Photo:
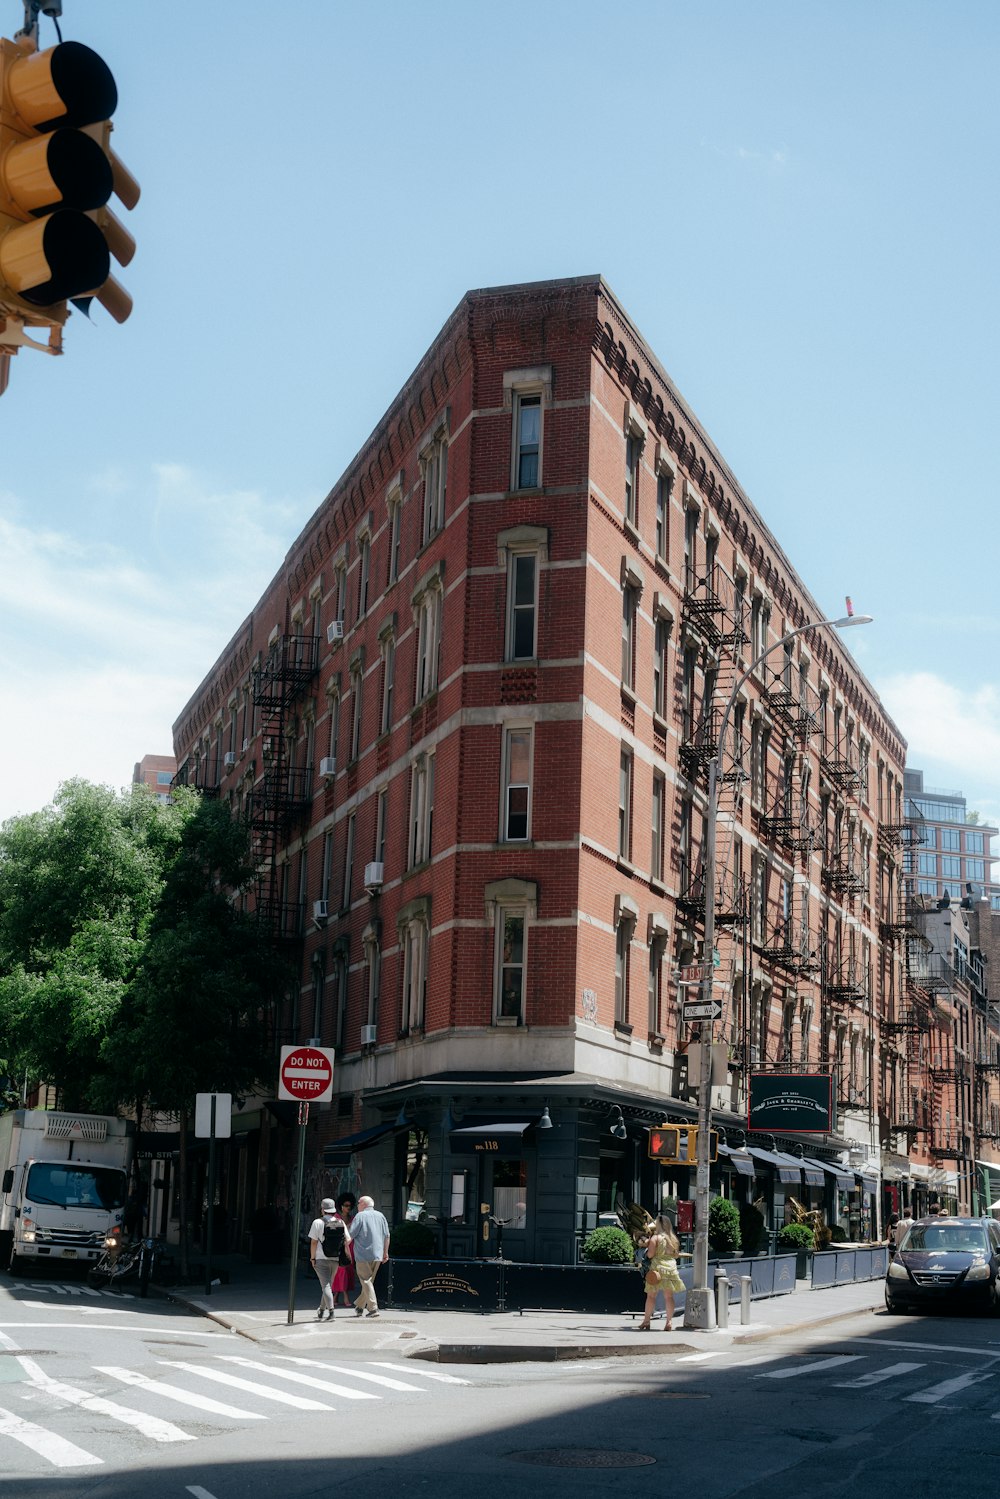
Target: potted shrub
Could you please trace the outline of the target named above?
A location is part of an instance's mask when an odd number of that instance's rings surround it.
[[[619,1227],[603,1226],[593,1230],[588,1234],[581,1247],[581,1256],[585,1263],[599,1265],[629,1265],[634,1263],[636,1251],[631,1236]]]
[[[709,1211],[708,1239],[710,1248],[718,1257],[726,1254],[738,1256],[742,1245],[739,1211],[735,1204],[727,1199],[717,1197],[711,1200]]]
[[[810,1256],[815,1247],[815,1238],[814,1231],[807,1223],[786,1223],[780,1230],[777,1237],[777,1247],[779,1251],[795,1250],[796,1256],[796,1275],[798,1279],[808,1278]]]

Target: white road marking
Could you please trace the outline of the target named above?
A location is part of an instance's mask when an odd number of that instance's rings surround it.
[[[268,1388],[260,1383],[241,1378],[226,1371],[206,1368],[196,1364],[172,1360],[160,1360],[171,1368],[181,1368],[197,1375],[249,1393],[303,1410],[328,1411],[333,1407],[317,1401]]]
[[[802,1365],[770,1371],[755,1377],[763,1379],[785,1379],[812,1375],[826,1369],[837,1367],[843,1364],[860,1360],[861,1355],[837,1355],[818,1360]]]
[[[896,1348],[908,1350],[935,1352],[953,1352],[995,1360],[1000,1358],[1000,1351],[990,1352],[988,1348],[957,1345],[949,1345],[911,1340],[899,1340],[879,1337],[860,1339],[850,1338],[836,1339],[844,1343],[863,1344],[866,1348],[877,1347]],[[997,1344],[987,1345],[996,1348]]]
[[[0,1435],[7,1436],[27,1447],[53,1465],[59,1467],[76,1467],[101,1465],[103,1460],[60,1436],[5,1410],[0,1410]]]
[[[698,1353],[679,1357],[675,1362],[681,1364],[690,1362],[695,1363],[702,1362],[724,1356],[724,1350],[718,1350]]]
[[[215,1499],[217,1498],[206,1489],[199,1485],[186,1486],[186,1491],[190,1493],[194,1499]]]
[[[413,1377],[424,1378],[434,1381],[448,1384],[465,1386],[469,1385],[471,1381],[454,1376],[421,1368],[412,1368],[408,1365],[402,1365],[390,1362],[378,1361],[371,1361],[374,1367],[385,1369],[407,1374]],[[605,1368],[608,1364],[583,1364],[579,1365],[560,1365],[560,1372],[565,1372],[568,1367],[573,1370],[582,1369],[587,1370]]]
[[[959,1376],[946,1380],[919,1393],[904,1397],[907,1402],[934,1404],[976,1383],[993,1377],[993,1374],[976,1374],[972,1373]]]
[[[19,1347],[15,1340],[0,1331],[0,1345],[9,1349],[15,1349]]]
[[[361,1391],[320,1379],[313,1375],[301,1374],[291,1370],[286,1370],[258,1361],[238,1356],[222,1355],[223,1361],[281,1378],[348,1399],[359,1400],[370,1400],[380,1398],[366,1391]],[[312,1360],[295,1360],[315,1368]]]
[[[145,1335],[158,1334],[167,1334],[182,1337],[190,1337],[192,1330],[188,1327],[163,1327],[149,1326],[142,1322],[131,1324],[114,1324],[69,1322],[61,1323],[41,1322],[36,1320],[31,1322],[5,1322],[0,1324],[0,1328],[32,1329],[37,1333],[41,1328],[46,1332],[61,1329],[111,1330]],[[199,1336],[243,1341],[237,1334],[214,1330],[204,1327],[199,1330]]]
[[[83,1390],[49,1377],[33,1359],[19,1355],[17,1360],[25,1370],[31,1383],[37,1388],[68,1403],[105,1415],[134,1428],[151,1440],[163,1443],[194,1440],[192,1436],[172,1424],[96,1395],[89,1395]]]
[[[922,1362],[907,1362],[903,1361],[890,1365],[879,1371],[863,1375],[852,1381],[836,1382],[833,1387],[838,1388],[864,1388],[924,1367]]]
[[[201,1410],[229,1417],[251,1420],[267,1420],[265,1416],[244,1410],[168,1383],[150,1378],[140,1372],[114,1366],[95,1366],[98,1372],[119,1380],[124,1383],[140,1388]]]
[[[9,1288],[14,1291],[55,1292],[59,1294],[67,1294],[67,1288],[49,1283],[30,1283],[22,1281],[15,1281]],[[97,1289],[86,1286],[69,1286],[68,1292],[72,1294],[87,1295],[95,1298],[99,1298],[112,1294],[107,1290]],[[131,1293],[115,1293],[125,1299],[134,1299]]]
[[[346,1375],[353,1379],[362,1379],[393,1390],[408,1392],[427,1393],[416,1386],[386,1376],[367,1373],[357,1367],[348,1367],[333,1365],[321,1360],[302,1359],[289,1355],[280,1356],[285,1361]]]

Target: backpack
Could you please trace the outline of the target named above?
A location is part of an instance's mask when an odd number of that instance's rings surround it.
[[[322,1242],[323,1256],[328,1259],[339,1259],[345,1247],[345,1231],[343,1223],[324,1223],[324,1230]]]

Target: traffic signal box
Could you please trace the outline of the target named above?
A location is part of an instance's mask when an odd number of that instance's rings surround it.
[[[691,1165],[696,1164],[698,1130],[696,1126],[666,1124],[649,1129],[648,1156],[664,1164]],[[717,1158],[717,1131],[709,1131],[709,1162],[715,1162]]]
[[[131,297],[110,274],[111,258],[126,266],[136,250],[133,238],[107,205],[113,194],[129,209],[137,204],[140,187],[110,147],[111,117],[117,103],[117,87],[105,62],[87,46],[70,40],[39,52],[29,36],[14,42],[0,37],[0,353],[15,353],[18,347],[46,348],[24,333],[25,328],[49,329],[48,352],[58,353],[69,301],[84,310],[95,297],[118,323],[126,320],[132,308]]]

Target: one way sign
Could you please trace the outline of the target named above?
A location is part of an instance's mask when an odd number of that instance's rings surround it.
[[[682,1021],[686,1023],[705,1020],[714,1021],[720,1018],[723,1012],[723,1007],[719,1001],[713,999],[705,1002],[685,1002],[682,1007]]]

